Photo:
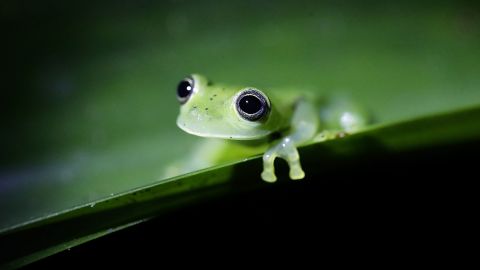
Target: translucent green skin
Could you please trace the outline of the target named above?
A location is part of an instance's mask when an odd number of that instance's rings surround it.
[[[203,137],[224,139],[228,140],[212,140],[198,147],[191,156],[184,164],[188,164],[190,168],[183,168],[182,171],[189,171],[210,166],[221,160],[229,160],[225,156],[233,158],[257,154],[264,151],[263,158],[264,169],[261,175],[262,179],[268,182],[275,182],[276,178],[274,166],[274,161],[276,157],[284,158],[288,163],[290,168],[290,178],[295,180],[304,178],[305,174],[301,167],[297,146],[312,140],[324,140],[337,137],[339,133],[345,134],[357,131],[367,124],[367,117],[363,110],[354,103],[342,98],[337,98],[326,101],[299,94],[283,93],[281,97],[273,95],[274,93],[252,87],[241,87],[218,84],[211,84],[205,77],[193,73],[194,87],[193,92],[185,103],[180,106],[180,113],[177,119],[177,125],[185,131],[191,134]],[[261,92],[267,97],[270,107],[270,113],[256,122],[243,119],[237,111],[236,104],[236,99],[240,93],[247,89],[254,89]],[[245,140],[261,142],[254,144],[232,144],[227,142],[233,140]],[[280,134],[280,138],[272,142],[268,139],[272,133]]]
[[[195,74],[191,75],[195,82],[193,93],[185,104],[181,105],[180,109],[180,113],[177,119],[177,125],[185,131],[191,134],[204,137],[228,139],[241,140],[251,140],[264,138],[276,131],[286,128],[289,124],[288,120],[292,112],[291,104],[287,106],[270,94],[266,92],[262,91],[269,99],[271,109],[268,117],[254,122],[243,119],[237,112],[235,104],[236,98],[241,91],[247,89],[254,89],[259,90],[253,87],[237,87],[218,84],[210,84],[206,78],[200,75]]]

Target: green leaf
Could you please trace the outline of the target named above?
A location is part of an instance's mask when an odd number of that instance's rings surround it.
[[[166,180],[144,187],[133,190],[102,200],[70,209],[8,228],[2,231],[0,240],[3,246],[0,261],[6,266],[17,267],[112,232],[141,222],[188,204],[220,196],[228,196],[238,192],[271,187],[276,184],[263,183],[259,177],[261,169],[261,157],[255,157],[244,161],[216,167]],[[337,139],[305,146],[299,150],[307,177],[304,181],[310,181],[308,175],[321,175],[323,171],[339,165],[334,162],[343,157],[364,159],[372,155],[383,155],[400,153],[413,149],[431,147],[441,147],[452,143],[476,140],[480,137],[480,126],[477,121],[480,117],[480,107],[473,108],[387,125],[374,126],[360,133]],[[280,174],[280,184],[292,185],[296,182],[286,180],[288,175]]]

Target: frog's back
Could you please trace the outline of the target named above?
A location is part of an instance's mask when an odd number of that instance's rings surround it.
[[[285,108],[291,111],[299,100],[305,100],[312,103],[317,109],[320,122],[320,128],[319,132],[323,130],[342,131],[352,133],[362,129],[371,122],[371,118],[365,108],[361,106],[346,94],[331,94],[319,95],[313,91],[306,91],[302,92],[285,89],[272,92],[272,94]]]
[[[370,117],[366,109],[346,95],[335,94],[335,95],[330,96],[315,100],[318,107],[320,120],[322,124],[322,128],[332,130],[345,131],[349,133],[353,133],[359,131],[369,124],[370,121]]]

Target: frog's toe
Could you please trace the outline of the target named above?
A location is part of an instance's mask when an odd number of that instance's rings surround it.
[[[313,141],[316,142],[322,142],[328,140],[335,139],[337,137],[337,133],[332,131],[328,131],[326,130],[319,133],[314,137]]]
[[[267,182],[272,183],[276,181],[277,179],[275,174],[271,171],[264,170],[261,174],[262,179]]]
[[[305,176],[305,174],[301,167],[297,166],[290,168],[290,172],[289,175],[292,180],[299,180],[304,178]]]

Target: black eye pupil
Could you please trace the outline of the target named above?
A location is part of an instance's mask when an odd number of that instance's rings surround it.
[[[189,95],[190,95],[192,89],[192,85],[187,81],[182,81],[178,86],[177,90],[178,96],[183,98],[188,96]]]
[[[248,114],[254,114],[260,111],[261,110],[263,105],[261,101],[255,96],[251,95],[247,95],[242,98],[239,102],[239,106],[241,110]]]
[[[240,116],[246,120],[252,121],[256,121],[264,118],[268,115],[270,110],[268,98],[264,94],[259,91],[255,89],[247,89],[240,93],[236,101],[236,105],[237,111]]]
[[[186,102],[191,94],[193,90],[193,82],[191,79],[187,78],[187,79],[182,80],[177,87],[177,97],[180,103],[182,104]]]

